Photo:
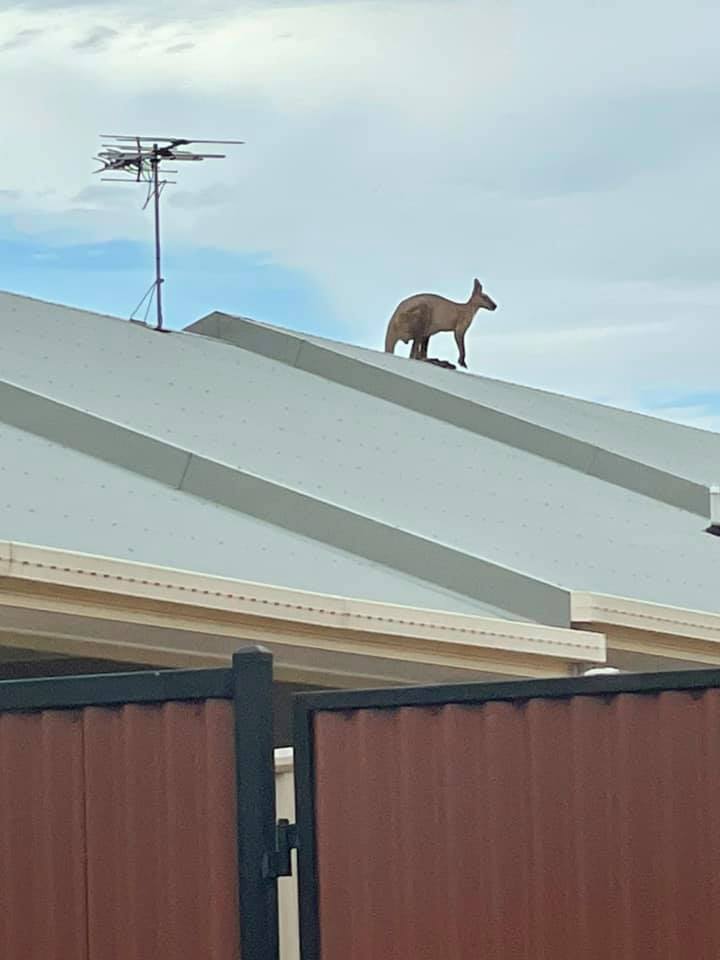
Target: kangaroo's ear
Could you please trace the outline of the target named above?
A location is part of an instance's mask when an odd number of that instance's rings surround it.
[[[478,292],[482,292],[482,285],[479,280],[476,277],[474,280],[474,289]]]

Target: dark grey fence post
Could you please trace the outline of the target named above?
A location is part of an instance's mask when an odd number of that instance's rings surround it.
[[[266,876],[265,858],[276,847],[276,817],[272,695],[272,655],[261,647],[252,647],[234,654],[233,664],[237,788],[237,829],[241,950],[241,960],[278,960],[279,950],[277,881]]]

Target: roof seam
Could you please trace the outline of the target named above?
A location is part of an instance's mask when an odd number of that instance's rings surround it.
[[[181,476],[177,485],[177,490],[182,490],[183,484],[187,475],[193,457],[192,453],[188,451],[186,463]]]

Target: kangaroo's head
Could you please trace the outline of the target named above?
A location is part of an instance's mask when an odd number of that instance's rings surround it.
[[[497,305],[483,290],[482,285],[478,279],[475,279],[474,282],[471,300],[477,309],[486,309],[492,311],[497,310]]]

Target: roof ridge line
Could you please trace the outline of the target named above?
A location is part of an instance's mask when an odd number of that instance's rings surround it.
[[[657,414],[581,397],[540,386],[529,385],[516,380],[507,380],[484,373],[476,373],[469,370],[462,373],[465,379],[476,380],[513,388],[550,398],[599,409],[606,412],[662,424],[675,429],[703,435],[717,436],[719,431],[695,426],[677,421],[671,421]],[[216,322],[216,332],[211,334],[202,331],[202,324],[211,318],[223,317],[274,332],[302,342],[307,342],[333,351],[334,346],[345,347],[350,346],[353,350],[372,355],[382,351],[365,344],[353,344],[322,334],[296,330],[237,314],[231,314],[220,311],[214,311],[185,327],[179,332],[189,332],[211,339],[219,339],[231,346],[235,345],[229,340],[225,340]],[[365,362],[364,358],[354,358],[361,362]]]
[[[112,314],[92,310],[85,307],[64,303],[10,290],[0,289],[0,297],[5,296],[21,300],[40,304],[58,309],[79,313],[102,320],[114,321],[120,323],[126,323],[130,322],[137,326],[149,329],[147,323]]]
[[[367,560],[383,564],[435,586],[473,598],[527,618],[562,627],[570,625],[570,590],[360,513],[170,443],[5,380],[0,380],[0,420],[17,428],[205,500],[245,514]],[[443,572],[428,579],[427,569]]]
[[[216,311],[187,328],[188,332],[204,335],[261,355],[347,387],[545,459],[646,497],[709,519],[710,515],[710,483],[702,484],[578,438],[560,432],[468,398],[455,396],[439,387],[421,383],[405,376],[400,372],[391,372],[354,357],[346,356],[295,333]],[[221,331],[222,318],[232,321],[233,330]],[[214,330],[204,330],[198,326],[206,321],[216,321]]]

